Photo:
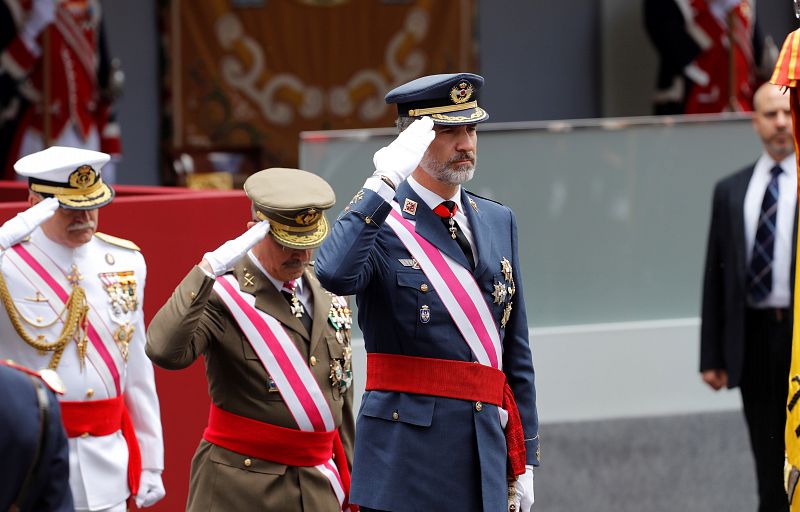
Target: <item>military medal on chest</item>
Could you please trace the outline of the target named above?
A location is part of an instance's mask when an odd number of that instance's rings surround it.
[[[352,326],[352,316],[351,311],[345,299],[336,295],[330,294],[332,300],[328,318],[336,333],[335,335],[338,342],[342,345],[349,336],[349,332]]]
[[[350,331],[352,327],[352,313],[345,298],[328,293],[331,297],[331,306],[329,310],[328,320],[334,329],[337,342],[343,345],[343,358],[339,359],[335,358],[331,360],[331,369],[330,378],[333,387],[338,389],[342,393],[346,392],[348,388],[352,385],[353,376],[352,369],[352,349],[349,342],[350,338]]]
[[[503,257],[500,263],[500,269],[503,275],[503,280],[495,282],[492,294],[495,304],[504,304],[502,316],[500,322],[500,327],[504,328],[509,320],[513,306],[512,298],[516,290],[513,275],[513,270],[509,260]]]
[[[110,306],[110,318],[118,326],[112,335],[123,357],[127,362],[129,344],[132,338],[134,331],[132,320],[133,313],[138,309],[138,299],[136,295],[137,282],[133,271],[104,272],[98,275],[108,296],[108,302]]]

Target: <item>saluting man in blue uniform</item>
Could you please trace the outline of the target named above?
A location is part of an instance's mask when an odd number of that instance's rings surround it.
[[[397,104],[399,137],[374,155],[375,171],[341,214],[318,254],[316,272],[322,285],[336,294],[356,296],[368,356],[366,389],[357,424],[350,500],[362,509],[397,512],[427,510],[491,511],[529,511],[533,503],[533,468],[539,461],[538,428],[533,367],[519,266],[516,220],[510,208],[465,191],[462,186],[475,172],[477,144],[476,124],[489,118],[476,99],[484,78],[473,73],[425,76],[393,89],[386,97],[387,103]]]

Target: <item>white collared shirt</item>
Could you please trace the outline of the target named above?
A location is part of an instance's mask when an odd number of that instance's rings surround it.
[[[478,258],[474,238],[472,234],[471,227],[468,219],[464,212],[464,206],[461,200],[462,194],[462,189],[460,185],[455,194],[449,200],[455,202],[458,207],[454,219],[470,244],[474,260],[477,264]],[[426,188],[413,178],[413,176],[409,176],[407,182],[418,196],[425,202],[428,207],[432,210],[444,201],[439,195]]]
[[[295,294],[309,316],[313,319],[313,300],[312,300],[310,288],[304,285],[302,276],[295,280]],[[257,268],[263,273],[279,292],[283,290],[283,283],[285,282],[271,276],[261,264],[250,249],[247,254]]]
[[[748,304],[753,307],[773,307],[784,308],[790,306],[791,296],[791,256],[794,221],[797,199],[797,174],[795,157],[794,153],[777,163],[784,169],[778,178],[779,194],[776,218],[776,233],[772,273],[773,281],[771,293],[760,304]],[[749,268],[763,198],[771,177],[771,170],[776,162],[764,152],[756,163],[746,191],[743,207],[747,264]]]

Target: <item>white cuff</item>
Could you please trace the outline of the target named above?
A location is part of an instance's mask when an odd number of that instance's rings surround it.
[[[387,202],[391,202],[395,195],[395,191],[377,176],[371,176],[364,182],[363,188],[371,190],[375,192],[383,198]]]

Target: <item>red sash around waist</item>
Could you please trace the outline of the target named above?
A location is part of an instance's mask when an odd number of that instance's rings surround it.
[[[341,478],[346,494],[349,495],[350,477],[346,455],[337,429],[326,432],[303,431],[278,426],[242,416],[224,410],[211,403],[208,425],[202,438],[211,443],[241,454],[286,465],[311,467],[326,463],[333,457]]]
[[[132,496],[137,495],[142,468],[141,453],[130,416],[122,396],[117,397],[109,399],[86,401],[60,401],[62,419],[67,435],[71,438],[90,436],[106,436],[121,430],[127,445],[129,454],[128,469],[128,482]]]
[[[526,456],[522,424],[513,394],[502,371],[482,364],[467,362],[388,354],[370,353],[367,358],[367,376],[365,390],[376,390],[411,393],[472,401],[479,401],[502,407],[508,412],[508,421],[505,431],[509,461],[509,473],[512,478],[525,472]]]

